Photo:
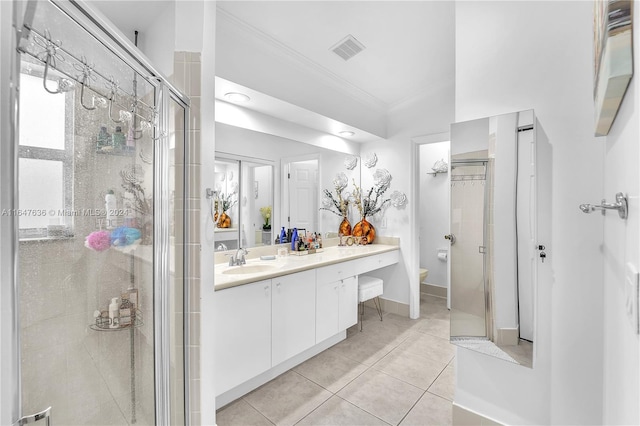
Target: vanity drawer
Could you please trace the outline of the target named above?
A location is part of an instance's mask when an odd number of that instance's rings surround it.
[[[391,265],[399,262],[399,250],[392,251],[365,257],[357,260],[356,271],[358,275]]]
[[[318,283],[325,283],[339,281],[343,279],[351,277],[357,275],[356,266],[356,261],[347,261],[323,267],[317,268],[317,273],[316,277]]]

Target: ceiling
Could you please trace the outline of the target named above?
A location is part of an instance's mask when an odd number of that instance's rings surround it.
[[[323,81],[331,81],[332,87],[352,99],[358,99],[368,106],[358,113],[361,117],[376,111],[368,120],[374,123],[386,120],[390,111],[399,106],[408,104],[417,99],[425,99],[436,108],[444,101],[433,96],[433,87],[453,87],[455,72],[453,43],[455,15],[454,1],[269,1],[217,1],[218,19],[235,27],[257,46],[267,39],[269,47],[282,52],[288,59],[298,63],[301,70],[307,70],[311,81],[318,77],[326,77]],[[272,98],[265,104],[271,115],[336,135],[336,129],[360,129],[353,141],[362,142],[376,139],[385,134],[374,130],[374,126],[359,125],[347,115],[339,113],[340,103],[324,109],[325,113],[313,115],[317,110],[309,98],[305,99],[306,104],[272,102],[277,93],[271,93]],[[120,1],[90,0],[90,4],[112,21],[126,36],[133,38],[133,30],[140,30],[142,35],[162,13],[181,6],[173,0],[126,0]],[[350,34],[365,46],[364,50],[346,62],[329,49]],[[245,108],[260,110],[259,102]],[[297,105],[300,109],[296,115],[291,112]],[[354,107],[341,105],[348,110]],[[326,117],[333,114],[333,120]]]
[[[450,43],[444,42],[454,31],[454,3],[450,1],[217,1],[218,9],[250,26],[315,64],[334,78],[338,78],[345,87],[352,86],[368,94],[389,108],[418,96],[432,85],[453,80],[455,73],[453,55]],[[348,35],[352,35],[365,46],[364,50],[346,62],[329,49]]]

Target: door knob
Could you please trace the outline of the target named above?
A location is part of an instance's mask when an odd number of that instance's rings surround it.
[[[455,243],[456,239],[454,235],[452,234],[448,234],[444,236],[444,238],[450,241],[451,245],[453,245]]]

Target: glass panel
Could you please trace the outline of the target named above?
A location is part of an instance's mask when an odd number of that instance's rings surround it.
[[[41,83],[32,85],[32,76],[23,74],[43,64],[29,54],[22,54],[22,81],[29,89],[23,93],[20,115],[23,124],[48,114],[49,100],[74,100],[64,108],[64,115],[36,121],[42,136],[59,132],[62,122],[67,145],[64,151],[55,150],[59,162],[39,158],[54,151],[40,148],[21,151],[19,175],[21,208],[43,209],[47,211],[46,224],[50,231],[49,238],[19,242],[19,276],[22,406],[23,413],[33,413],[50,406],[55,424],[125,424],[155,425],[153,251],[154,144],[151,131],[144,130],[142,117],[134,115],[117,124],[120,108],[114,106],[112,117],[108,108],[87,109],[94,101],[94,91],[86,89],[82,100],[80,83],[70,90],[71,95],[47,93]],[[86,54],[88,60],[110,65],[104,75],[112,75],[129,93],[118,92],[118,102],[132,107],[138,101],[151,106],[155,104],[155,89],[143,78],[60,13],[43,16],[50,4],[42,1],[35,13],[41,29],[48,24],[53,38],[76,42],[81,39],[84,47],[75,55]],[[68,67],[72,75],[79,74],[69,56],[57,64]],[[51,199],[65,200],[65,211],[54,208]],[[90,83],[100,90],[105,90],[105,83],[99,79]],[[73,232],[68,232],[64,225],[69,217],[73,218]],[[28,49],[41,50],[40,42],[32,39]],[[45,108],[40,112],[21,108],[30,104]],[[20,217],[21,225],[29,224],[32,217]],[[67,172],[60,174],[60,164],[68,164]]]
[[[64,201],[63,162],[26,158],[19,158],[20,177],[19,184],[19,211],[25,213],[19,216],[19,229],[42,229],[44,233],[48,225],[62,225],[60,218],[65,218],[64,213],[65,206]],[[29,234],[21,234],[25,237]]]
[[[245,228],[240,233],[240,209],[238,203],[240,195],[239,192],[241,176],[240,171],[240,162],[236,160],[221,159],[217,158],[215,162],[215,190],[212,209],[213,219],[216,223],[215,236],[215,240],[219,250],[236,249],[239,247],[247,247],[247,233]]]
[[[20,107],[21,115],[19,128],[20,145],[65,150],[65,96],[51,96],[42,88],[42,74],[38,75],[23,74],[21,78],[20,93]],[[35,73],[34,66],[30,65],[28,69]]]
[[[486,181],[485,166],[483,163],[475,165],[452,164],[451,181],[451,230],[455,240],[451,247],[451,336],[480,337],[487,337],[485,299],[484,252],[485,243],[484,238],[485,196]]]

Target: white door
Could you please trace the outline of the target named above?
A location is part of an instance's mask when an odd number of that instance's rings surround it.
[[[289,228],[305,229],[308,231],[313,231],[317,230],[318,201],[317,191],[318,185],[318,160],[310,160],[290,163],[288,179],[289,193]]]

